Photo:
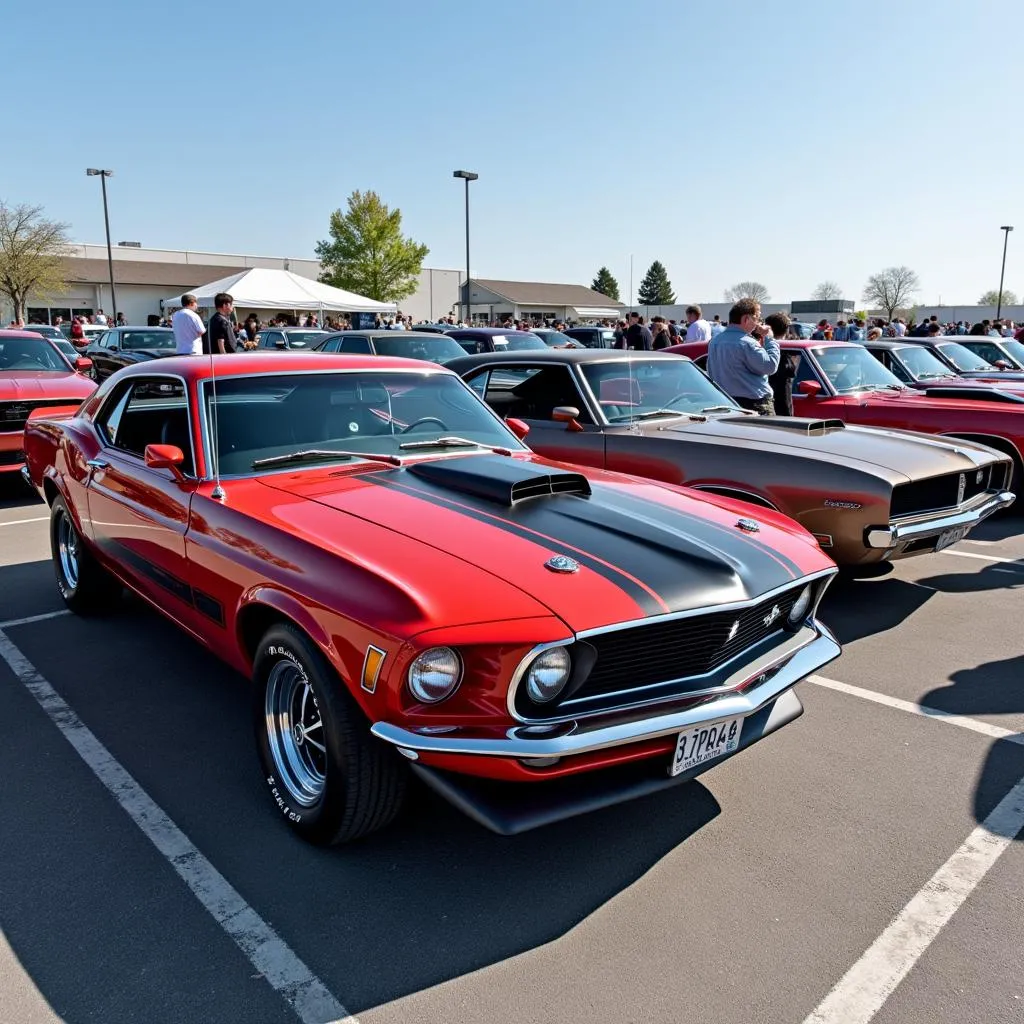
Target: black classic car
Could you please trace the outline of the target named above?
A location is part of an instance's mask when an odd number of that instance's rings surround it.
[[[331,353],[368,354],[418,359],[444,365],[451,360],[466,355],[463,347],[456,341],[446,335],[426,332],[385,330],[370,330],[366,331],[344,331],[325,335],[315,347],[316,351]]]
[[[548,347],[535,333],[502,328],[453,328],[446,333],[460,344],[466,353],[473,354],[497,351],[501,352],[530,350],[545,351]]]
[[[151,327],[116,327],[107,330],[89,344],[81,354],[92,360],[91,376],[98,381],[102,381],[123,367],[177,354],[173,330],[169,328]]]
[[[294,328],[266,328],[257,332],[255,339],[257,349],[286,350],[294,350],[313,349],[327,336],[328,332],[318,329]]]
[[[564,333],[589,348],[615,348],[615,328],[597,326],[568,327]]]

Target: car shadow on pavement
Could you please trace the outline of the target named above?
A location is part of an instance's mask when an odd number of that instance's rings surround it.
[[[920,704],[953,714],[970,717],[982,715],[1024,714],[1024,654],[1006,659],[985,663],[969,669],[958,670],[949,677],[950,685],[939,687],[923,695]],[[983,822],[993,808],[1024,775],[1024,745],[1002,738],[992,744],[979,773],[974,795],[974,811],[977,821]],[[1024,830],[1016,838],[1024,839]]]
[[[719,815],[721,808],[709,789],[698,781],[512,838],[492,835],[422,787],[413,786],[406,810],[389,828],[347,847],[314,848],[297,839],[276,813],[262,783],[252,738],[248,683],[135,599],[128,599],[120,612],[100,619],[61,618],[12,629],[12,640],[169,816],[352,1012],[380,1005],[555,941],[623,892]],[[211,923],[184,885],[166,869],[154,874],[154,855],[126,815],[116,807],[113,822],[93,835],[89,821],[58,821],[42,835],[25,828],[9,833],[12,859],[28,873],[37,844],[52,846],[45,885],[9,878],[32,893],[7,904],[0,920],[8,940],[44,996],[66,1020],[90,1019],[97,985],[117,986],[125,1001],[152,985],[129,947],[167,933],[169,912],[194,923],[174,941],[200,944]],[[115,865],[127,896],[123,902],[116,888],[83,892],[82,850],[109,845],[112,828],[136,851]],[[67,935],[89,935],[68,962]],[[75,761],[73,781],[89,772]],[[28,724],[43,731],[54,727],[46,720]],[[66,923],[57,931],[48,924],[56,918]],[[152,901],[138,893],[152,886]]]
[[[928,590],[891,575],[868,579],[853,579],[840,575],[827,591],[819,611],[820,618],[833,632],[842,645],[896,628],[930,599],[931,595]]]
[[[925,578],[920,581],[921,585],[946,593],[969,593],[993,590],[1014,590],[1024,587],[1024,559],[1018,559],[1008,563],[981,565],[976,572],[951,573]]]

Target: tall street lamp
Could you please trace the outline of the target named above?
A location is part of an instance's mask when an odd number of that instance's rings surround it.
[[[471,325],[470,302],[470,232],[469,209],[469,183],[478,179],[479,174],[464,170],[455,170],[452,177],[465,179],[465,221],[466,243],[466,277],[465,312],[467,325]]]
[[[1000,230],[1004,230],[1004,245],[999,290],[997,302],[997,307],[996,320],[1000,319],[1006,258],[1008,237],[1009,232],[1013,230],[1013,226],[1001,226]]]
[[[111,290],[113,322],[117,322],[117,305],[114,280],[107,197],[105,182],[108,177],[112,176],[113,171],[109,169],[88,168],[86,172],[88,176],[101,176],[101,181],[105,223],[109,278]]]

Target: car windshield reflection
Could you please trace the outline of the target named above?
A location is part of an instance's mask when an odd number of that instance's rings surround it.
[[[203,383],[208,436],[216,435],[219,469],[222,476],[245,476],[261,470],[252,463],[305,451],[339,450],[337,462],[352,462],[352,455],[408,456],[407,442],[437,442],[436,455],[453,447],[446,439],[454,437],[485,446],[521,451],[525,448],[456,376],[438,372],[391,371],[334,373],[274,374],[221,378],[216,382],[216,403],[210,382]],[[416,455],[435,454],[425,443],[414,450]],[[331,457],[319,454],[315,464],[330,464]],[[459,454],[474,452],[470,445],[458,446]]]
[[[942,355],[960,371],[985,371],[994,369],[993,365],[987,360],[958,343],[944,343],[937,346]]]
[[[871,354],[861,346],[838,346],[814,349],[814,354],[833,387],[841,394],[861,390],[903,390],[905,386]]]
[[[931,351],[925,348],[916,346],[899,349],[898,357],[915,380],[929,379],[940,377],[955,377],[953,371]]]
[[[608,421],[612,423],[647,417],[693,414],[701,415],[713,410],[739,408],[690,361],[682,359],[645,359],[640,358],[581,363],[580,368]]]

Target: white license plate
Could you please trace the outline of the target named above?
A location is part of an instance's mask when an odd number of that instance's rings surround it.
[[[970,527],[965,526],[948,530],[940,534],[936,544],[935,551],[938,552],[964,539],[970,531]]]
[[[678,735],[674,757],[669,770],[670,776],[675,776],[703,763],[733,752],[738,749],[743,723],[743,717],[736,717],[712,724],[699,726]]]

